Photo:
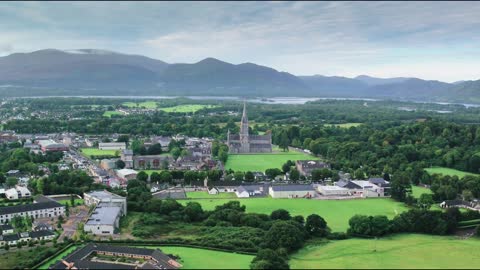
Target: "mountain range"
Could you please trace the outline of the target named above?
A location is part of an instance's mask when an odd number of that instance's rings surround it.
[[[248,96],[267,97],[284,96],[307,97],[331,97],[372,98],[402,100],[480,103],[480,80],[449,83],[404,77],[392,78],[377,78],[363,75],[353,78],[317,75],[309,76],[296,76],[286,72],[280,72],[271,68],[250,63],[245,63],[236,65],[213,58],[208,58],[193,64],[169,63],[139,55],[130,55],[102,50],[84,49],[64,51],[53,49],[47,49],[28,53],[16,53],[0,58],[0,96],[88,95],[112,95],[159,96],[163,95],[180,96],[190,95],[201,96]]]

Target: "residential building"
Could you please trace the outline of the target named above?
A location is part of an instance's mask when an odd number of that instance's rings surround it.
[[[31,197],[31,193],[29,189],[26,187],[17,185],[15,188],[12,188],[5,191],[5,195],[8,200],[17,200],[23,198],[27,198]]]
[[[242,185],[237,188],[235,193],[239,199],[240,198],[259,197],[266,196],[266,195],[268,191],[268,186],[266,185]]]
[[[322,162],[318,160],[297,160],[296,162],[295,160],[295,165],[296,169],[300,172],[300,174],[308,177],[311,176],[313,170],[318,169],[324,169],[322,168],[330,169],[330,165],[324,162]]]
[[[20,216],[33,217],[34,219],[48,217],[57,217],[61,215],[64,216],[65,214],[65,206],[59,203],[54,200],[44,196],[40,196],[35,199],[34,203],[30,204],[25,204],[6,207],[0,207],[0,224],[8,223],[12,218],[16,216]]]
[[[101,150],[122,150],[126,149],[126,143],[124,142],[109,142],[107,143],[100,143],[98,144],[98,148]]]
[[[48,269],[178,269],[182,267],[182,265],[166,255],[159,249],[139,248],[126,246],[110,245],[95,243],[90,243],[81,248],[80,248],[71,253],[63,259],[57,262]],[[95,254],[112,257],[112,260],[92,260],[92,254]],[[139,259],[135,262],[123,262],[118,258],[128,258]]]
[[[140,155],[138,156],[133,156],[133,168],[138,169],[166,169],[168,168],[168,164],[173,163],[174,159],[170,156],[164,155]]]
[[[131,179],[136,179],[138,172],[134,170],[130,169],[119,169],[121,170],[116,170],[116,174],[118,177],[120,179],[124,181],[133,180]]]
[[[8,224],[0,224],[0,235],[6,234],[10,234],[14,233],[14,227],[13,229],[12,225]]]
[[[304,185],[297,184],[293,185],[274,185],[270,187],[269,192],[269,193],[272,198],[311,198],[316,196],[316,193],[314,189],[311,185]]]
[[[16,233],[4,234],[0,235],[0,247],[2,247],[6,245],[13,246],[17,245],[18,242],[22,242],[25,243],[29,241],[39,241],[43,240],[48,241],[53,240],[56,236],[54,232],[52,231],[42,230],[44,231],[40,231],[26,232]]]

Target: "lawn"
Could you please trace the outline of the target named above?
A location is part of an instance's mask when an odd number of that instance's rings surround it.
[[[432,269],[443,268],[449,269],[470,268],[470,269],[477,268],[480,263],[480,258],[477,253],[480,248],[480,239],[474,239],[462,240],[449,236],[438,236],[409,234],[390,236],[378,240],[368,239],[353,239],[338,241],[332,241],[326,244],[311,245],[304,248],[297,253],[291,256],[290,265],[291,269],[333,269],[337,268],[346,269],[352,268],[387,269],[411,269],[428,268]],[[376,252],[372,251],[376,248]]]
[[[139,102],[141,103],[133,102],[126,102],[122,103],[122,105],[130,108],[139,108],[144,107],[148,109],[154,109],[158,107],[157,103],[154,101],[146,101],[144,102]]]
[[[432,167],[430,168],[425,168],[426,171],[430,174],[441,174],[446,175],[455,176],[455,175],[461,178],[467,175],[480,176],[479,174],[469,173],[471,172],[466,172],[454,169],[443,167]]]
[[[159,248],[163,252],[167,254],[172,254],[180,257],[179,262],[184,266],[180,269],[249,269],[249,266],[254,256],[248,255],[225,252],[208,250],[195,248],[183,247],[161,246],[156,247],[154,246],[144,246],[144,248]]]
[[[224,192],[214,195],[207,194],[209,193],[205,191],[196,191],[194,192],[186,192],[187,196],[187,198],[192,199],[220,199],[237,198],[236,194],[229,192],[231,193]]]
[[[51,259],[39,267],[38,269],[49,269],[47,268],[58,260],[62,259],[72,252],[77,249],[78,246],[74,246],[76,245],[70,247],[55,257]]]
[[[284,199],[262,198],[248,198],[246,199],[237,199],[241,204],[246,206],[246,211],[249,212],[269,214],[273,211],[279,209],[285,209],[289,211],[292,216],[297,215],[302,215],[306,218],[309,214],[317,214],[323,217],[327,222],[332,231],[345,232],[348,227],[348,220],[356,214],[371,215],[385,215],[392,219],[398,213],[408,209],[401,203],[388,198],[354,199],[355,200],[326,200],[304,199]],[[193,201],[199,202],[202,206],[204,210],[213,210],[215,206],[220,205],[232,200],[233,199],[193,199],[191,200],[184,200],[178,201],[184,204]]]
[[[75,206],[80,205],[81,205],[85,202],[84,201],[83,199],[74,199],[74,202]],[[70,199],[66,199],[68,200],[63,200],[57,201],[61,204],[64,205],[68,203],[69,205],[70,206],[71,206],[70,201]]]
[[[433,194],[433,193],[430,189],[418,186],[416,186],[412,185],[412,194],[415,198],[419,198],[422,194],[426,193],[427,194]]]
[[[283,152],[279,152],[270,153],[262,154],[230,154],[226,163],[225,169],[231,169],[235,171],[256,171],[265,172],[266,169],[273,168],[281,168],[284,163],[288,160],[315,160],[319,158],[306,154],[294,151]]]
[[[342,124],[325,124],[325,126],[336,126],[341,128],[345,128],[356,127],[362,125],[362,123],[344,123]]]
[[[215,108],[220,106],[212,105],[208,105],[190,104],[188,105],[177,105],[179,106],[170,107],[160,108],[160,110],[171,113],[173,112],[184,113],[193,113],[198,111],[202,109],[209,108]]]
[[[118,150],[102,150],[95,148],[82,148],[80,149],[83,154],[89,157],[92,156],[118,156],[117,154]]]
[[[120,112],[116,111],[105,111],[103,115],[105,117],[111,118],[112,115],[124,115]]]

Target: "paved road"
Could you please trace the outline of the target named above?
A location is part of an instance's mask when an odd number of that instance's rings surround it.
[[[74,208],[70,208],[70,216],[67,220],[62,226],[62,227],[64,231],[63,232],[59,237],[58,242],[62,242],[65,237],[72,238],[76,231],[78,227],[78,224],[87,222],[88,216],[88,207],[84,205],[82,205]]]

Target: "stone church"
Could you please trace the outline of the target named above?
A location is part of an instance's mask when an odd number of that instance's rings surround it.
[[[246,110],[246,103],[244,103],[243,113],[241,121],[240,132],[239,134],[230,134],[230,131],[228,131],[227,138],[227,144],[229,148],[229,153],[235,153],[233,154],[242,153],[268,153],[272,152],[272,143],[271,134],[259,135],[249,135],[249,129],[248,120]]]

